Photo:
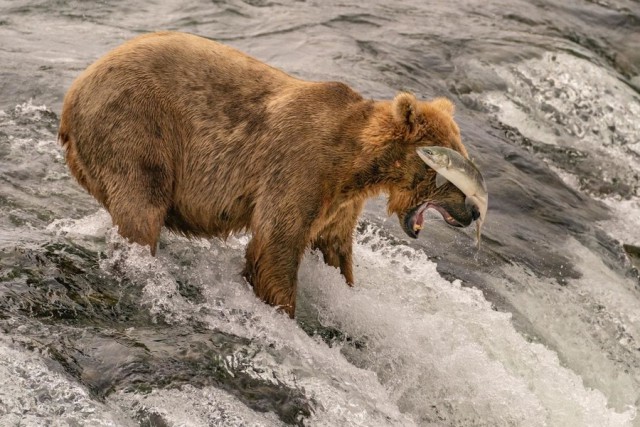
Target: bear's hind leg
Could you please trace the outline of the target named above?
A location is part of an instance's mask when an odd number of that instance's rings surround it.
[[[158,241],[161,229],[164,222],[168,208],[145,205],[147,206],[139,205],[137,206],[126,206],[124,209],[120,206],[110,210],[112,218],[113,224],[118,227],[118,233],[131,242],[150,247],[151,255],[155,256]]]
[[[110,213],[114,225],[118,227],[118,233],[131,242],[150,247],[151,254],[155,256],[158,241],[162,226],[164,225],[171,202],[172,175],[161,167],[147,168],[142,167],[138,164],[129,161],[128,168],[123,168],[125,172],[116,179],[110,179],[111,186],[106,186],[107,202],[105,206]]]

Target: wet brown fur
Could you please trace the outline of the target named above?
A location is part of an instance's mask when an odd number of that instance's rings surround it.
[[[446,98],[421,103],[411,94],[401,93],[392,101],[368,101],[342,83],[301,81],[226,46],[188,34],[165,32],[141,36],[119,47],[97,61],[76,79],[65,97],[58,136],[66,152],[66,162],[79,183],[109,211],[122,236],[155,250],[162,225],[188,236],[225,237],[234,232],[250,229],[253,237],[247,248],[245,275],[258,297],[294,316],[298,265],[307,246],[321,250],[328,265],[338,267],[350,286],[354,281],[352,267],[353,228],[367,198],[382,192],[389,194],[388,212],[398,214],[402,224],[409,210],[429,199],[446,204],[450,213],[466,226],[472,220],[464,205],[464,194],[449,184],[436,190],[434,174],[414,153],[418,145],[439,145],[453,148],[467,155],[453,117],[453,106]]]

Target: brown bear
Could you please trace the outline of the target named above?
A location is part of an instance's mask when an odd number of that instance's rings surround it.
[[[339,268],[347,283],[353,285],[352,242],[357,219],[367,198],[382,193],[388,194],[388,214],[396,213],[406,234],[417,238],[426,206],[436,208],[451,226],[468,226],[477,215],[465,203],[465,195],[450,183],[436,188],[435,173],[417,156],[416,147],[434,145],[449,147],[468,157],[453,116],[453,103],[443,98],[421,103],[411,94],[401,93],[391,101],[368,101],[343,83],[302,81],[229,47],[197,36],[172,31],[142,35],[116,48],[87,68],[74,82],[64,98],[59,134],[68,166],[80,184],[108,210],[120,234],[132,242],[148,245],[154,255],[162,226],[187,236],[223,237],[247,229],[253,234],[246,251],[245,276],[260,299],[294,316],[298,267],[306,247],[319,248],[327,264]]]

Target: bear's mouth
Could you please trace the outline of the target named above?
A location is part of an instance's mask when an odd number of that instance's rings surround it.
[[[404,223],[404,230],[411,238],[417,238],[423,227],[424,219],[424,215],[428,209],[432,208],[439,212],[446,223],[452,226],[459,227],[464,227],[454,218],[453,218],[445,208],[433,202],[426,202],[414,208],[406,215]]]

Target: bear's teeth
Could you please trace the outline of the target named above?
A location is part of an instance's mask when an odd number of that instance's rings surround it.
[[[413,228],[415,230],[413,231],[418,231],[422,229],[422,226],[418,224],[415,224]]]

